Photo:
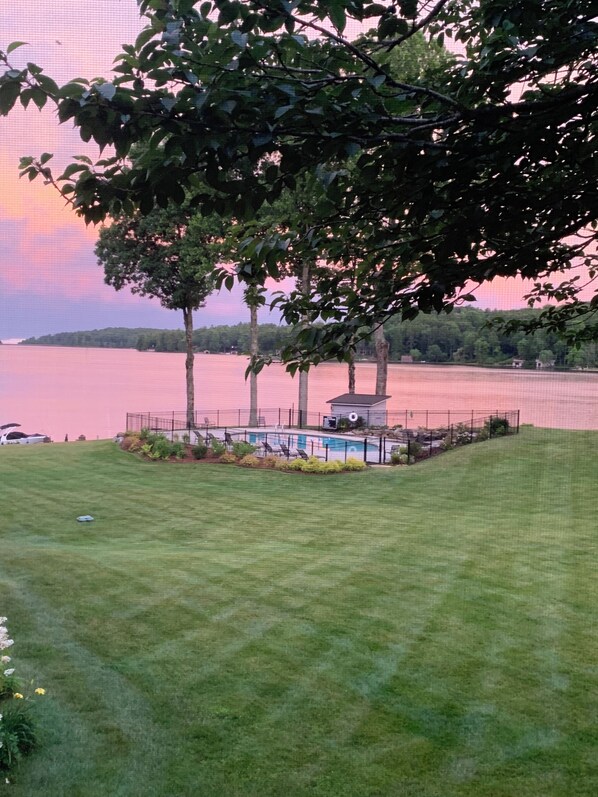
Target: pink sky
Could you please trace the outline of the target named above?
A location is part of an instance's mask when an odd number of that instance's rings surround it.
[[[147,326],[171,328],[182,325],[178,313],[162,310],[157,302],[135,297],[124,291],[117,293],[103,283],[102,273],[93,253],[96,230],[83,224],[50,187],[18,178],[18,158],[24,155],[38,155],[45,151],[56,153],[53,164],[60,170],[74,155],[86,153],[95,158],[96,150],[82,143],[73,130],[57,124],[52,107],[39,112],[31,106],[27,112],[17,108],[9,117],[0,119],[0,292],[4,299],[4,311],[0,316],[0,340],[69,330],[101,328],[107,326]],[[135,0],[94,0],[84,3],[67,0],[23,0],[14,4],[0,4],[1,48],[16,40],[29,42],[10,56],[16,66],[33,60],[59,82],[75,77],[109,76],[112,62],[122,43],[132,42],[141,27]],[[213,295],[196,319],[197,326],[246,321],[239,290]],[[477,290],[478,307],[502,309],[523,306],[521,281],[497,280]]]

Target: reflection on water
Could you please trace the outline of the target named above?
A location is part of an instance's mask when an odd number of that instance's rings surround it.
[[[24,431],[48,433],[54,440],[75,439],[82,434],[90,439],[111,437],[124,427],[127,412],[139,412],[181,410],[185,407],[184,355],[124,350],[2,345],[0,349],[0,423],[20,422]],[[498,370],[460,366],[390,365],[387,393],[392,396],[387,403],[389,412],[430,411],[474,411],[476,417],[500,410],[521,409],[521,422],[552,428],[598,429],[598,373],[569,373]],[[249,406],[249,387],[244,378],[246,357],[199,354],[195,363],[197,410],[229,409]],[[347,391],[347,365],[327,362],[310,371],[309,411],[329,413],[329,400]],[[280,364],[274,364],[259,374],[259,403],[264,408],[297,406],[298,379],[291,378]],[[375,383],[375,363],[357,363],[357,392],[373,393]]]

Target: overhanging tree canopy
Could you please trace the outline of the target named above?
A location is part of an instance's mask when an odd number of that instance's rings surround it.
[[[45,158],[23,160],[23,173],[54,180],[88,222],[139,204],[142,212],[184,199],[185,188],[194,188],[199,175],[213,191],[196,197],[203,214],[230,211],[247,218],[306,170],[316,170],[320,178],[322,225],[301,243],[332,262],[342,261],[343,241],[358,228],[363,250],[357,279],[349,286],[331,274],[307,307],[310,315],[332,322],[300,342],[296,355],[310,351],[313,359],[340,354],[358,330],[372,318],[442,309],[458,300],[468,282],[517,275],[550,282],[550,275],[584,263],[595,276],[598,160],[596,153],[598,82],[596,50],[598,35],[594,0],[439,0],[435,3],[405,0],[389,5],[357,0],[217,0],[200,4],[188,0],[139,0],[149,23],[133,45],[124,46],[113,82],[71,82],[59,89],[35,64],[17,68],[8,63],[0,84],[0,113],[8,113],[15,102],[43,104],[49,96],[57,103],[60,121],[73,121],[84,140],[115,146],[116,156],[93,165],[77,161],[55,180]],[[392,78],[387,57],[418,31],[438,40],[451,36],[464,48],[464,55],[441,75],[434,72],[411,84]],[[245,275],[254,282],[279,274],[278,256],[289,244],[283,236],[247,245]],[[293,323],[306,314],[305,301],[281,300],[284,316]],[[143,155],[126,171],[121,168],[132,144],[145,142]],[[256,166],[268,158],[269,166],[241,179],[234,174],[241,161]],[[575,284],[568,298],[575,314],[580,308]],[[402,270],[401,262],[420,263],[418,275]],[[351,25],[372,30],[350,40]],[[566,328],[568,316],[554,320]]]

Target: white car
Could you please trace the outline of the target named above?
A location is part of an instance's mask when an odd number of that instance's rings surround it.
[[[16,430],[16,427],[20,427],[20,424],[11,423],[0,426],[0,445],[25,444],[29,444],[49,442],[50,438],[45,435],[39,434],[28,434]]]

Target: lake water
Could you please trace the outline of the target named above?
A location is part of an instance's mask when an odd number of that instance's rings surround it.
[[[185,410],[184,355],[130,350],[2,345],[0,349],[0,423],[19,422],[25,431],[46,433],[56,441],[85,435],[88,439],[109,438],[125,427],[126,412]],[[458,366],[404,365],[389,365],[387,409],[391,412],[474,412],[477,417],[498,410],[520,409],[522,422],[551,428],[598,429],[598,373],[573,372],[567,373],[500,370]],[[246,357],[198,354],[195,363],[197,410],[233,409],[249,407],[249,387],[243,376],[247,363]],[[309,412],[329,412],[328,400],[347,391],[347,366],[340,363],[325,363],[310,371]],[[268,408],[297,406],[298,378],[292,379],[280,364],[273,364],[259,375],[259,405]],[[374,393],[375,363],[358,363],[356,392]]]

